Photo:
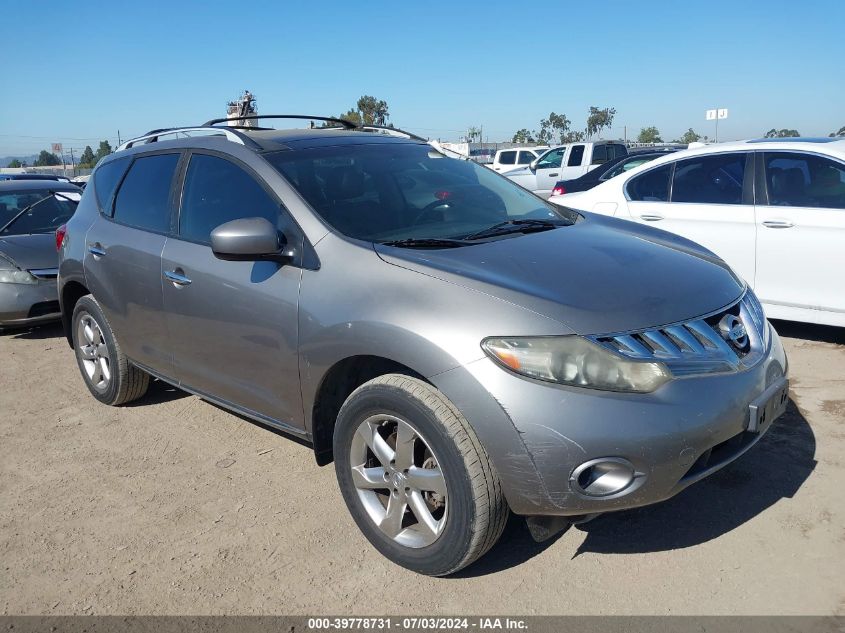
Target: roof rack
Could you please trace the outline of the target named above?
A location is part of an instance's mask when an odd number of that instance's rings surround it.
[[[177,136],[182,133],[189,137],[191,133],[203,132],[215,136],[223,135],[229,140],[244,145],[259,147],[254,141],[247,136],[234,130],[221,127],[204,125],[204,126],[169,128],[165,128],[152,130],[139,137],[131,139],[121,144],[115,151],[121,151],[132,147],[140,143],[148,143],[157,142],[161,136]]]
[[[220,123],[226,123],[234,121],[265,119],[290,119],[313,120],[336,123],[347,129],[359,129],[359,126],[352,122],[341,118],[304,115],[250,115],[240,116],[236,115],[231,118],[218,118],[210,120],[203,124],[205,126],[215,126]]]

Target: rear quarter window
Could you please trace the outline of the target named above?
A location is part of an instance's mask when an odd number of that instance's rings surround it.
[[[102,213],[112,216],[112,201],[115,191],[123,176],[130,162],[130,157],[126,157],[110,161],[98,167],[93,174],[95,196]]]

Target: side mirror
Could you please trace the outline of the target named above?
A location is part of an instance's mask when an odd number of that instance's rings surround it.
[[[536,171],[538,162],[539,162],[539,158],[536,158],[529,163],[529,168],[532,172]]]
[[[211,247],[214,255],[220,259],[238,261],[251,261],[265,259],[275,259],[280,260],[289,258],[292,253],[283,249],[285,240],[273,224],[264,218],[253,217],[233,220],[220,225],[211,231]]]

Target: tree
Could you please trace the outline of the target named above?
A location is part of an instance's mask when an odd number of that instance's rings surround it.
[[[587,137],[585,131],[577,130],[575,131],[570,131],[565,134],[561,136],[561,143],[566,144],[570,143],[583,142],[585,141]]]
[[[800,137],[800,133],[796,130],[792,129],[782,129],[778,130],[774,128],[772,128],[765,134],[765,138],[779,138],[796,137]]]
[[[603,130],[611,127],[613,119],[616,113],[616,108],[607,108],[601,109],[591,105],[587,119],[586,132],[586,137],[592,137]]]
[[[832,132],[828,135],[831,137],[841,136],[845,136],[845,126],[843,126],[836,132]]]
[[[513,143],[531,143],[535,142],[534,136],[534,132],[530,131],[525,128],[519,130],[513,135],[512,140]]]
[[[690,127],[681,137],[672,142],[684,144],[688,144],[699,141],[702,137],[698,134]]]
[[[637,138],[637,141],[641,143],[659,143],[663,142],[658,129],[653,126],[652,126],[641,129]]]
[[[20,168],[24,166],[18,159],[12,159],[8,164],[9,169],[10,168]]]
[[[482,132],[480,128],[473,126],[468,128],[466,136],[468,142],[482,142],[482,137],[481,139]]]
[[[96,159],[91,147],[87,145],[79,159],[79,168],[88,168],[93,167],[96,162]]]
[[[61,160],[56,155],[45,150],[41,150],[38,157],[34,163],[34,166],[38,167],[45,166],[52,166],[61,165]]]
[[[378,100],[374,97],[369,95],[363,95],[358,100],[356,105],[364,125],[385,125],[388,118],[389,118],[388,105],[386,101]]]
[[[95,162],[99,162],[103,158],[108,155],[112,153],[112,148],[110,144],[107,140],[104,140],[99,143],[98,149],[95,155]]]

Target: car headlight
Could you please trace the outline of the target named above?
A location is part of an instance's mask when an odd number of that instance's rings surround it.
[[[590,341],[575,335],[566,336],[487,338],[482,343],[482,348],[495,361],[511,371],[530,378],[562,384],[603,390],[627,392],[651,392],[672,378],[671,373],[662,363],[628,360]]]
[[[37,278],[27,271],[14,269],[6,269],[4,270],[0,270],[0,283],[19,284],[37,284],[38,282]]]

